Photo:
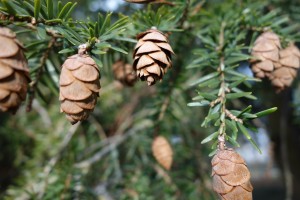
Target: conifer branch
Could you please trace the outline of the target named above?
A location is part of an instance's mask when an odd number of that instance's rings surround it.
[[[219,148],[222,149],[225,147],[226,126],[225,122],[226,112],[226,92],[227,88],[225,78],[224,70],[225,68],[223,46],[224,48],[224,30],[226,26],[226,22],[222,22],[220,29],[219,40],[219,45],[217,48],[217,49],[220,53],[220,62],[218,70],[220,73],[219,77],[220,81],[220,86],[218,96],[219,101],[221,105],[221,113],[220,118],[221,124],[219,128],[219,135],[218,139],[219,143]]]
[[[56,42],[56,38],[54,37],[52,37],[49,41],[46,51],[45,51],[40,59],[40,60],[35,80],[34,80],[28,85],[30,86],[28,91],[29,95],[29,99],[27,105],[26,111],[29,112],[30,112],[32,108],[32,104],[35,97],[35,93],[38,85],[38,83],[43,73],[44,69],[44,67],[51,51],[53,46],[54,46]]]

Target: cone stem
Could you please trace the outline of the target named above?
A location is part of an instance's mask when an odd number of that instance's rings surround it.
[[[220,51],[220,62],[219,66],[218,71],[220,71],[220,75],[219,77],[221,84],[219,90],[218,98],[220,103],[221,103],[221,113],[220,118],[221,124],[219,130],[219,135],[218,140],[219,144],[218,146],[221,150],[225,148],[226,146],[225,142],[226,128],[225,120],[226,114],[226,92],[228,88],[227,88],[225,80],[224,67],[225,69],[224,59],[225,61],[223,49],[224,43],[224,29],[226,25],[224,22],[223,22],[220,29],[219,41],[219,45],[217,48],[218,51]]]
[[[209,106],[213,107],[217,104],[221,104],[220,115],[220,124],[218,132],[219,133],[218,140],[218,149],[222,150],[226,149],[226,117],[239,123],[243,123],[243,121],[232,114],[226,107],[226,93],[231,91],[230,90],[226,82],[225,75],[225,55],[223,50],[224,44],[224,30],[226,26],[227,25],[224,21],[221,25],[220,29],[219,40],[219,44],[217,48],[216,49],[219,53],[220,57],[219,58],[219,65],[218,70],[219,74],[220,86],[218,94],[218,98],[211,102]]]
[[[80,46],[79,44],[78,50],[78,54],[81,55],[86,54],[87,50],[87,46],[89,45],[86,44],[81,44]]]

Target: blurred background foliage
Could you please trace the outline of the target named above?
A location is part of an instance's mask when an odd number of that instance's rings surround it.
[[[259,27],[270,26],[285,40],[299,40],[300,3],[296,0],[251,1],[221,0],[175,0],[173,6],[155,4],[150,6],[131,4],[121,0],[78,0],[72,15],[72,22],[65,19],[53,24],[50,17],[35,28],[29,27],[27,22],[16,22],[9,26],[17,32],[19,38],[25,45],[34,84],[29,92],[29,98],[16,115],[0,113],[0,199],[98,199],[109,200],[118,199],[155,200],[159,199],[172,200],[217,199],[211,187],[209,154],[212,150],[210,145],[201,145],[201,141],[213,132],[212,128],[202,128],[201,124],[207,114],[207,108],[192,108],[186,106],[197,93],[189,84],[210,70],[190,65],[198,65],[199,50],[207,48],[210,42],[201,36],[218,27],[217,19],[224,18],[233,24],[237,21],[251,22],[250,27]],[[233,102],[232,108],[252,104],[254,112],[276,106],[280,109],[276,113],[253,122],[260,129],[258,134],[251,134],[262,150],[262,155],[256,153],[245,138],[239,136],[240,152],[249,164],[254,184],[254,199],[284,199],[285,195],[292,191],[293,199],[300,199],[300,175],[299,146],[300,104],[300,87],[298,78],[294,82],[293,87],[277,95],[268,81],[258,82],[251,82],[252,92],[258,100],[243,99]],[[88,120],[72,126],[59,111],[58,86],[60,66],[67,56],[75,52],[77,45],[88,41],[94,51],[94,56],[101,68],[101,85],[100,98],[95,110]],[[136,34],[154,25],[170,35],[170,43],[176,53],[173,59],[173,68],[167,73],[162,82],[150,87],[143,82],[139,82],[132,88],[125,87],[115,80],[111,68],[112,64],[120,58],[130,63]],[[165,171],[154,159],[151,152],[151,143],[155,135],[162,135],[168,138],[174,151],[174,163],[171,172]],[[112,24],[107,26],[107,31],[116,20],[120,26],[114,34],[99,33],[100,38],[107,38],[103,46],[93,46],[97,37],[95,21],[99,20],[99,12],[105,17],[109,15],[109,11],[114,11],[111,15]],[[259,32],[244,28],[245,47],[249,47]],[[251,77],[252,75],[246,62],[242,62],[235,70]],[[79,38],[67,27],[79,26],[78,31]],[[243,49],[243,53],[247,54],[247,49]],[[215,37],[214,31],[209,36]],[[12,24],[5,21],[1,24]],[[206,29],[210,24],[212,29]],[[31,112],[25,111],[31,107]]]

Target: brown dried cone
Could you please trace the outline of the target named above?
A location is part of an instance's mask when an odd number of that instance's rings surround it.
[[[141,33],[137,36],[138,42],[136,46],[133,54],[134,60],[133,67],[137,72],[137,76],[139,76],[142,81],[147,81],[149,85],[153,85],[157,80],[161,80],[169,67],[170,69],[172,65],[171,59],[171,55],[174,53],[170,45],[169,45],[167,37],[161,32],[155,29],[150,29],[145,32]]]
[[[73,124],[77,123],[78,121],[82,121],[88,118],[90,112],[92,112],[97,102],[97,97],[99,96],[100,86],[100,73],[98,68],[94,60],[88,55],[81,52],[77,54],[70,57],[64,62],[60,76],[60,98],[61,104],[60,111],[65,113],[68,120]]]
[[[133,86],[137,79],[136,73],[133,69],[132,65],[128,64],[121,60],[119,60],[113,64],[113,72],[116,79],[116,80],[120,81],[123,85],[132,86]]]
[[[4,112],[9,111],[15,113],[22,101],[26,99],[26,95],[28,87],[29,77],[29,70],[27,62],[23,52],[23,47],[21,43],[16,39],[16,35],[8,28],[0,27],[0,110]]]
[[[212,167],[213,187],[214,191],[218,193],[220,199],[225,200],[252,200],[252,194],[253,188],[250,182],[250,173],[247,167],[243,158],[237,153],[232,149],[226,149],[224,150],[218,150],[217,154],[213,158],[211,162],[212,163]]]
[[[275,33],[271,32],[265,32],[259,36],[256,40],[252,49],[251,55],[256,58],[251,60],[250,61],[253,72],[257,78],[262,78],[269,77],[270,73],[272,72],[279,61],[279,52],[281,48],[280,40],[278,36]]]
[[[300,51],[293,43],[286,48],[281,50],[280,53],[280,57],[279,64],[275,66],[275,70],[271,73],[270,80],[271,80],[273,85],[277,88],[277,91],[280,91],[291,85],[294,79],[297,75],[297,70],[299,69],[300,65]]]
[[[153,140],[152,147],[152,152],[154,156],[158,163],[162,165],[165,169],[170,170],[171,166],[172,166],[173,156],[173,152],[172,148],[166,138],[162,136],[158,136]]]

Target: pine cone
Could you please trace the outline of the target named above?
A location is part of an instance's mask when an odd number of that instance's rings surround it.
[[[213,187],[214,191],[218,193],[220,199],[229,200],[252,200],[252,192],[253,188],[250,182],[250,173],[247,167],[243,158],[237,153],[232,149],[227,149],[225,150],[219,150],[213,158],[211,162],[212,166]]]
[[[256,77],[259,78],[269,77],[270,74],[278,64],[279,60],[279,51],[281,48],[280,40],[278,36],[274,33],[270,32],[266,32],[262,34],[261,34],[256,40],[252,49],[251,55],[258,59],[254,59],[250,60],[252,70]]]
[[[28,82],[30,81],[28,64],[23,52],[24,47],[22,45],[16,38],[16,36],[9,28],[0,27],[0,110],[4,112],[9,111],[15,113],[20,105],[26,98],[27,91],[28,87]]]
[[[100,73],[98,68],[94,60],[88,55],[79,53],[68,58],[64,63],[62,67],[60,78],[60,96],[59,98],[61,102],[61,112],[65,113],[68,120],[73,124],[77,123],[78,121],[82,121],[88,118],[90,112],[92,112],[97,102],[97,97],[99,96],[100,86]]]
[[[154,156],[158,163],[162,165],[165,169],[170,170],[172,164],[173,158],[173,152],[172,148],[166,138],[162,136],[158,136],[153,140],[152,147],[152,152]]]
[[[121,60],[120,60],[113,64],[113,71],[115,78],[119,81],[124,85],[131,86],[133,86],[137,79],[137,77],[135,72],[133,69],[132,65],[128,64]]]
[[[158,80],[162,80],[163,76],[167,71],[168,68],[171,68],[172,64],[171,59],[171,54],[175,54],[172,49],[168,42],[167,38],[164,34],[159,31],[155,29],[151,29],[147,31],[142,33],[137,36],[138,42],[136,46],[133,54],[134,60],[133,67],[137,72],[137,76],[139,76],[142,81],[147,81],[149,85],[153,85]]]
[[[300,65],[300,52],[298,48],[293,44],[292,44],[286,48],[281,50],[280,53],[280,57],[279,64],[272,73],[270,77],[270,81],[271,80],[273,85],[277,88],[277,91],[281,91],[287,87],[289,87],[292,83],[294,79],[297,75],[297,70],[299,69]]]

